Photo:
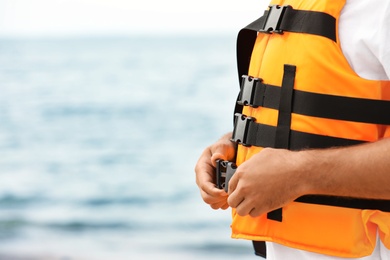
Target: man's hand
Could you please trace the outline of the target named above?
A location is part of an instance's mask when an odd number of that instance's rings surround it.
[[[293,151],[282,149],[265,148],[240,165],[229,182],[229,194],[215,187],[215,160],[220,159],[232,161],[235,153],[234,144],[230,140],[231,132],[204,151],[196,166],[196,180],[201,192],[203,199],[215,209],[221,208],[225,209],[229,206],[233,207],[239,215],[258,216],[284,206],[301,196],[309,194],[315,194],[373,199],[390,199],[390,184],[389,180],[390,164],[389,156],[390,146],[390,138],[384,138],[380,141],[347,147]]]
[[[214,209],[226,209],[230,206],[227,204],[227,200],[228,194],[222,189],[218,189],[215,184],[215,174],[216,160],[220,159],[225,160],[233,160],[235,155],[235,144],[232,142],[230,140],[232,133],[226,134],[214,144],[208,147],[204,150],[197,163],[195,168],[196,178],[196,182],[200,190],[203,200],[208,204]]]
[[[242,216],[247,215],[255,217],[281,207],[301,196],[304,192],[303,182],[299,180],[300,178],[300,170],[298,166],[299,160],[299,152],[294,152],[286,150],[266,148],[254,155],[248,160],[239,166],[229,183],[229,194],[228,203],[231,207],[236,208],[236,213]]]

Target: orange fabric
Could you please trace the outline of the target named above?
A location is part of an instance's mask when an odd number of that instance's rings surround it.
[[[371,254],[375,246],[377,230],[386,247],[390,249],[390,214],[378,211],[351,209],[294,202],[283,208],[283,222],[266,219],[266,215],[255,218],[249,216],[241,217],[233,210],[232,237],[245,239],[277,242],[287,246],[319,253],[343,257],[362,257]],[[254,47],[248,75],[255,77],[262,78],[265,84],[280,86],[282,81],[284,64],[295,65],[297,69],[294,88],[300,90],[311,92],[361,98],[390,100],[390,82],[362,79],[351,69],[341,50],[340,45],[324,37],[309,34],[284,32],[283,34],[259,34]],[[304,132],[367,141],[375,141],[381,138],[390,136],[390,128],[385,126],[312,117],[292,113],[291,129]],[[272,0],[270,4],[290,5],[295,9],[325,12],[335,17],[338,25],[338,18],[346,0],[320,0],[316,1],[294,0]],[[256,118],[257,122],[274,126],[277,124],[278,110],[260,107],[256,108],[245,106],[242,114]],[[261,151],[261,147],[246,147],[239,145],[237,155],[238,166],[253,155]]]

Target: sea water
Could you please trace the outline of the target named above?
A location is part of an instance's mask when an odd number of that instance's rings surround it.
[[[136,37],[0,39],[0,259],[59,259],[63,260],[138,259],[255,259],[250,241],[234,240],[230,238],[230,210],[213,210],[203,202],[195,182],[194,166],[203,149],[232,128],[233,110],[238,88],[238,83],[235,60],[235,40],[234,36],[148,36]]]

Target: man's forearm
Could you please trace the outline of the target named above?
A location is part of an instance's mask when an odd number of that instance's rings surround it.
[[[390,137],[377,142],[343,148],[334,148],[319,150],[309,150],[300,152],[300,160],[303,175],[305,180],[303,184],[307,194],[317,194],[366,198],[379,199],[390,199]]]

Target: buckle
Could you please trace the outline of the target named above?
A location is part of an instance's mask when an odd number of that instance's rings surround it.
[[[227,193],[228,191],[228,184],[231,178],[234,174],[236,170],[237,166],[232,162],[221,160],[217,160],[216,163],[216,182],[217,188],[222,189],[224,189]]]
[[[273,32],[281,34],[283,33],[283,31],[280,27],[281,22],[286,9],[292,7],[287,5],[283,6],[275,5],[270,5],[269,8],[265,24],[264,25],[263,29],[259,30],[260,32],[267,33],[273,33]]]
[[[258,78],[254,78],[243,74],[242,78],[240,95],[239,96],[237,103],[244,106],[248,105],[253,107],[257,107],[262,105],[263,97],[262,98],[260,104],[256,104],[255,99],[256,88],[260,85],[260,87],[262,83],[262,79]]]
[[[242,145],[247,146],[252,146],[247,144],[247,138],[248,134],[249,126],[250,123],[255,121],[255,118],[246,116],[242,114],[236,112],[235,117],[235,124],[233,132],[231,141],[242,144]]]

